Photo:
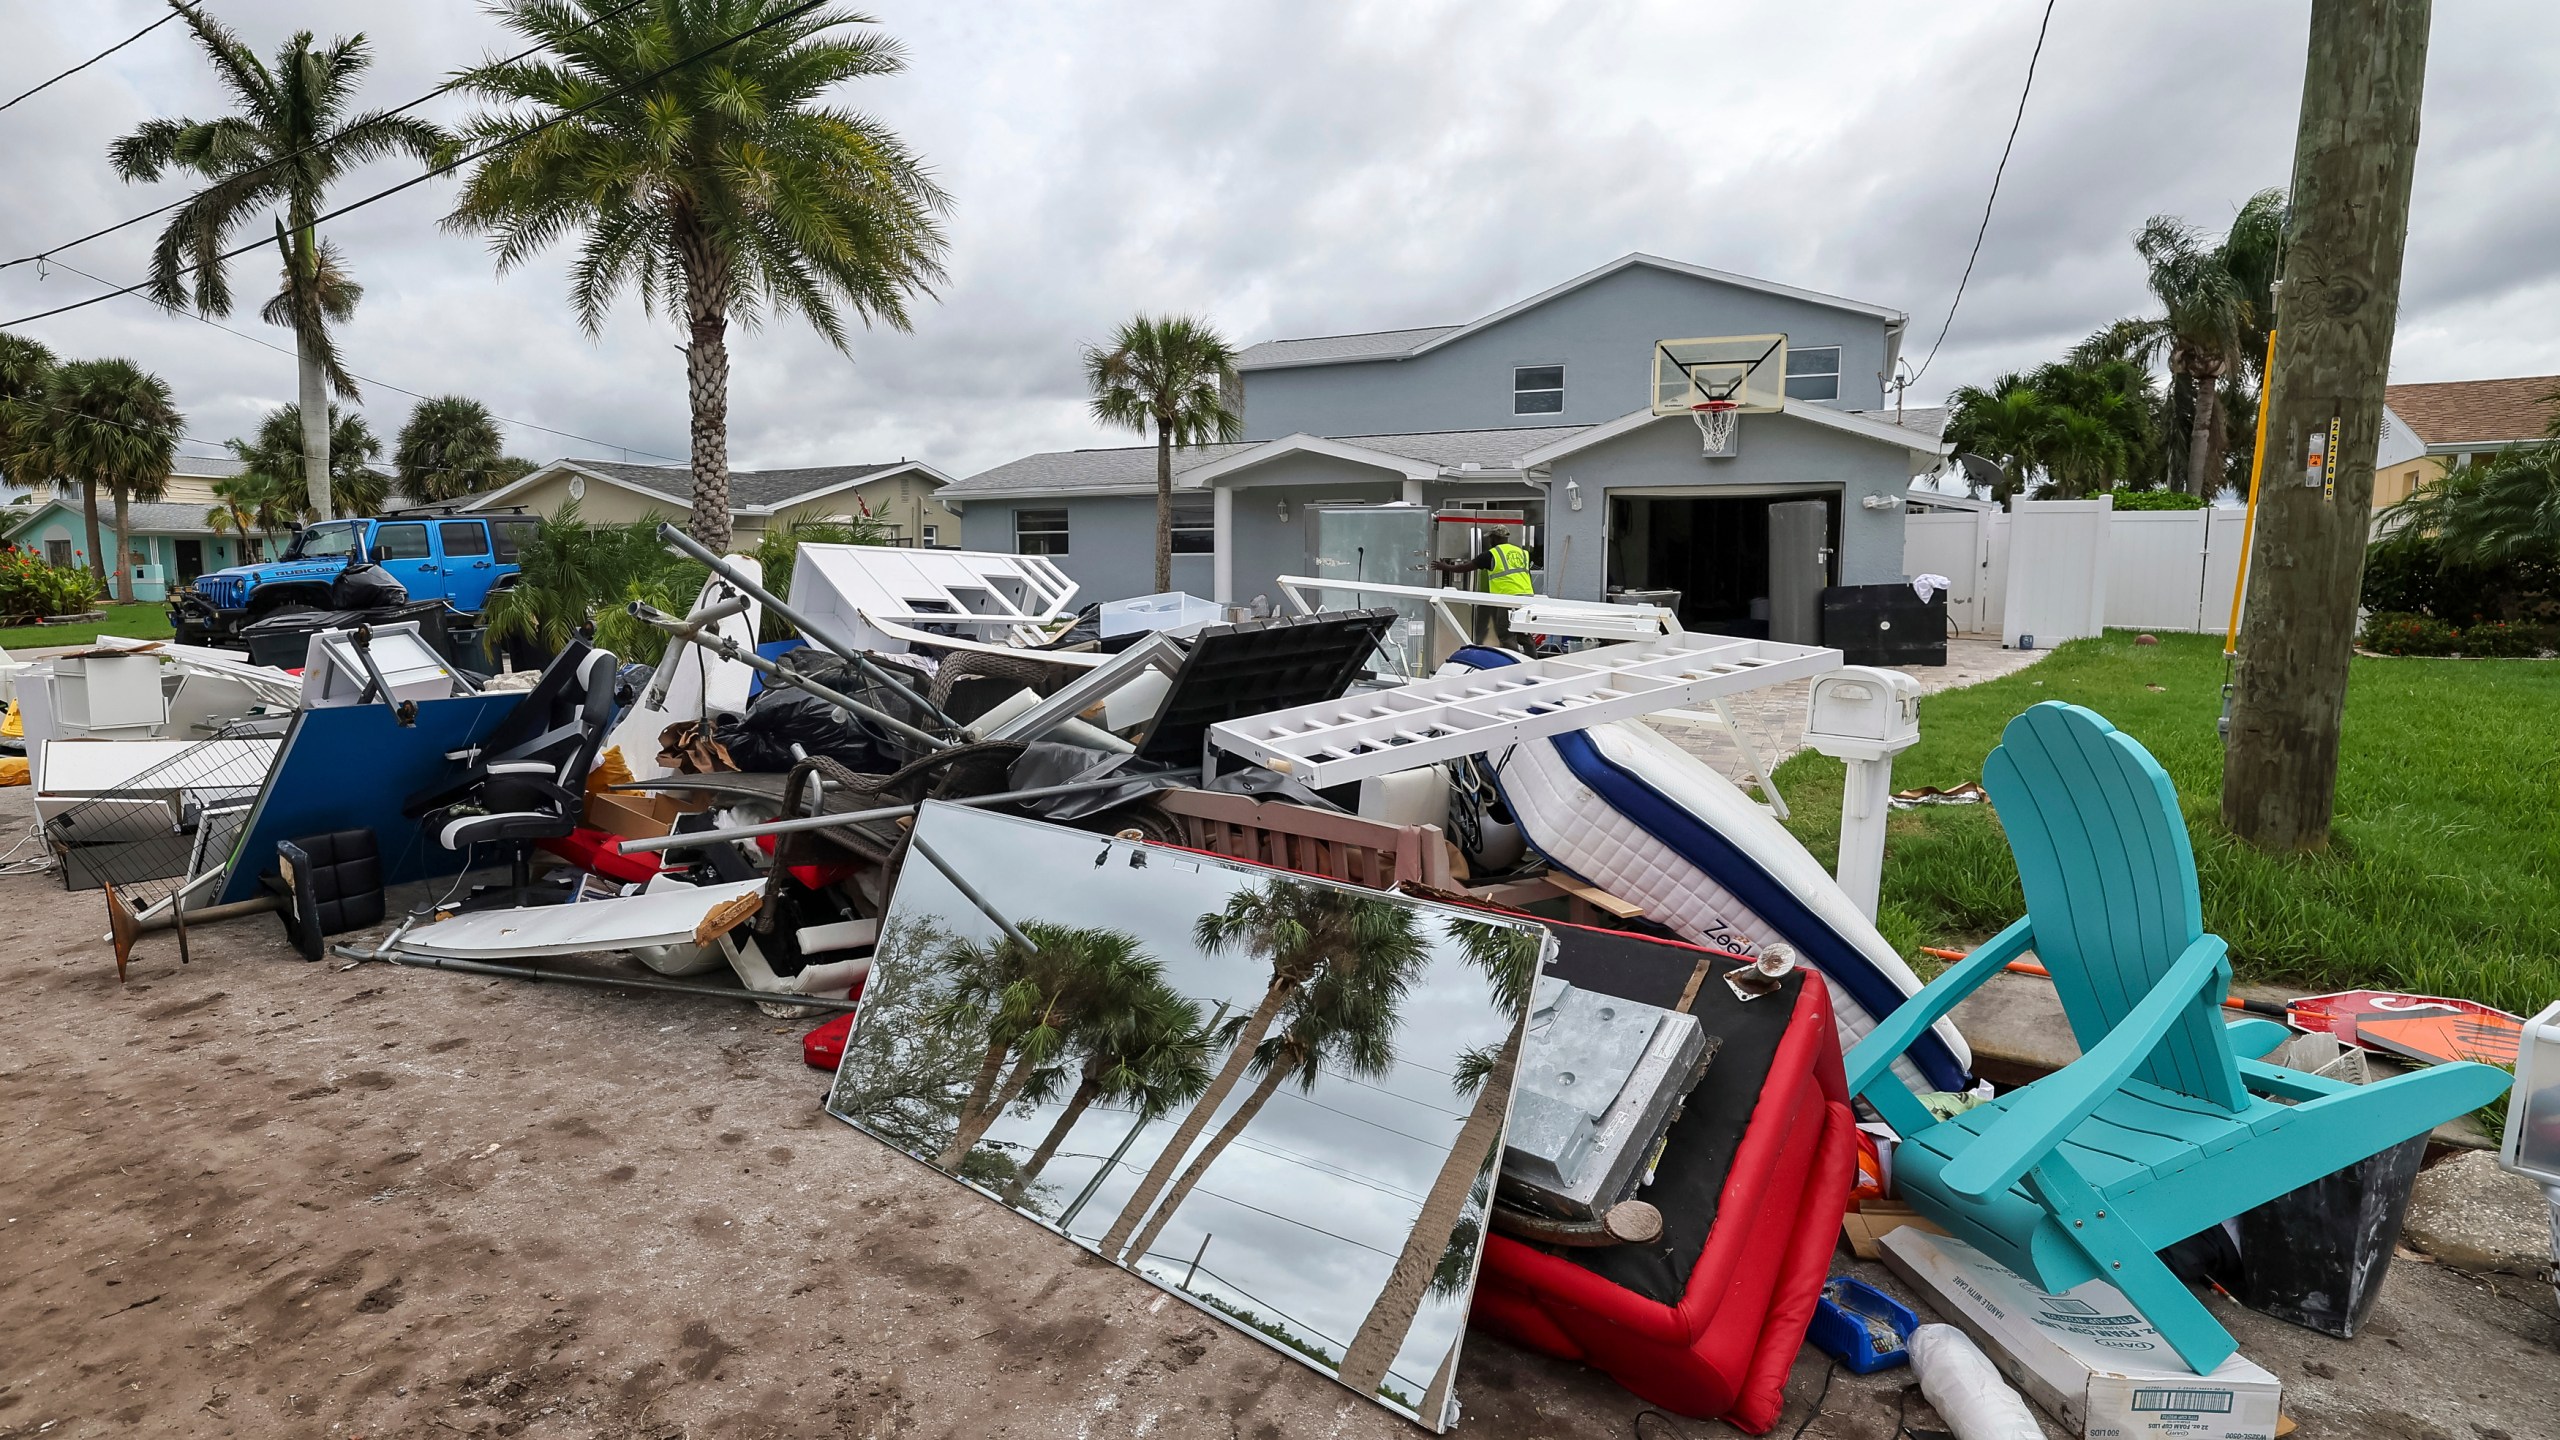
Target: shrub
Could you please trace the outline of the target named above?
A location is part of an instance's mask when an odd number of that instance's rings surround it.
[[[2381,654],[2399,656],[2447,656],[2456,653],[2462,633],[2440,620],[2421,615],[2385,612],[2370,616],[2360,637],[2362,647]]]
[[[2405,528],[2368,549],[2361,603],[2371,611],[2429,615],[2459,626],[2485,619],[2534,620],[2551,618],[2560,592],[2560,569],[2544,558],[2526,557],[2487,567],[2452,563],[2438,537]]]
[[[2113,507],[2116,512],[2139,511],[2187,511],[2207,508],[2210,502],[2207,498],[2182,491],[2164,489],[2135,491],[2119,489],[2113,493]]]
[[[0,553],[0,614],[12,620],[92,610],[105,594],[102,578],[85,568],[52,566],[31,551],[11,550]]]
[[[2465,628],[2459,634],[2459,646],[2462,654],[2478,657],[2537,657],[2552,644],[2551,627],[2498,621],[2487,621]]]

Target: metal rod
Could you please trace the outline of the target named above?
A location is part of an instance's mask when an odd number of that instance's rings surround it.
[[[655,668],[647,696],[646,709],[662,709],[688,638],[679,635],[674,637]],[[727,600],[717,600],[707,605],[700,604],[686,615],[685,620],[696,625],[711,625],[744,611],[747,601],[732,590]]]
[[[1212,1232],[1204,1232],[1203,1238],[1186,1270],[1185,1277],[1178,1288],[1189,1291],[1205,1253],[1207,1245],[1214,1237]]]
[[[950,865],[939,856],[920,834],[910,838],[910,850],[925,859],[973,905],[994,922],[1001,931],[1026,954],[1036,953],[1038,947]]]
[[[424,968],[536,981],[553,981],[613,989],[625,989],[765,1003],[780,1003],[821,1010],[848,1011],[858,1009],[858,1002],[744,989],[547,970],[443,957],[413,955],[388,951],[366,951],[344,944],[331,946],[333,953],[353,959],[382,961],[411,968]]]
[[[369,626],[359,624],[349,633],[350,643],[369,678],[366,685],[359,695],[357,703],[361,704],[378,694],[384,704],[393,710],[397,724],[404,728],[415,727],[416,707],[414,701],[395,699],[388,681],[371,651],[372,632]]]
[[[200,925],[274,911],[281,907],[278,897],[262,896],[243,901],[192,909],[187,914],[187,923]],[[137,922],[139,931],[146,934],[171,927],[176,923],[167,911]]]
[[[624,853],[646,853],[687,848],[699,845],[826,829],[917,814],[918,806],[911,803],[878,808],[781,820],[731,829],[622,840],[618,848]],[[1188,781],[1195,776],[1183,771],[1151,771],[1080,780],[945,802],[963,806],[975,807],[1044,798],[1166,778]],[[617,790],[661,790],[686,788],[682,785],[661,781],[611,787]]]
[[[797,688],[936,751],[951,748],[953,742],[855,700],[769,660],[716,631],[705,631],[699,622],[670,617],[641,601],[629,602],[627,610],[634,618],[729,660],[740,662],[776,683]]]
[[[812,641],[850,661],[875,683],[889,686],[915,703],[922,711],[950,729],[960,728],[950,717],[924,697],[868,658],[863,650],[833,632],[831,628],[817,625],[784,601],[745,576],[690,535],[662,521],[656,533],[660,542],[698,561],[746,595],[751,596]]]

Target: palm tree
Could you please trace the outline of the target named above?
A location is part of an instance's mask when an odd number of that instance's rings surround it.
[[[1072,1043],[1085,1052],[1076,1088],[1038,1147],[1019,1167],[1004,1197],[1016,1206],[1090,1106],[1098,1102],[1122,1101],[1137,1113],[1141,1127],[1172,1108],[1196,1097],[1208,1084],[1207,1056],[1211,1037],[1196,1006],[1156,978],[1134,988],[1123,1004],[1078,1015],[1072,1023]]]
[[[1376,1394],[1459,1230],[1477,1180],[1495,1164],[1528,1015],[1528,1000],[1537,974],[1544,935],[1520,926],[1453,918],[1446,930],[1470,965],[1484,972],[1491,1008],[1512,1022],[1508,1036],[1498,1045],[1467,1054],[1455,1068],[1454,1090],[1474,1103],[1430,1190],[1384,1287],[1345,1353],[1336,1377],[1366,1396]]]
[[[931,295],[946,244],[936,219],[948,199],[900,139],[873,118],[819,103],[841,81],[895,74],[905,68],[902,48],[879,33],[827,34],[873,23],[866,15],[778,0],[503,0],[501,20],[553,52],[545,61],[488,64],[466,76],[468,89],[511,108],[480,115],[464,129],[467,140],[494,143],[556,119],[537,139],[493,153],[471,172],[447,226],[490,232],[499,269],[510,269],[574,231],[585,237],[572,271],[572,296],[581,324],[595,334],[614,295],[635,286],[646,310],[680,307],[685,321],[695,537],[717,551],[730,543],[727,326],[733,317],[753,325],[765,311],[796,311],[836,348],[848,349],[845,315],[908,330],[910,298]]]
[[[1087,347],[1084,356],[1093,416],[1102,423],[1154,434],[1157,452],[1155,590],[1171,591],[1172,457],[1175,450],[1241,440],[1244,419],[1228,401],[1239,385],[1233,348],[1205,321],[1187,316],[1149,317],[1142,314],[1117,328],[1110,348]]]
[[[1943,437],[1957,452],[1980,456],[1997,466],[2001,479],[1992,486],[1991,500],[1999,503],[2027,490],[2038,467],[2049,418],[2045,401],[2022,374],[2000,375],[1989,387],[1961,386],[1949,396],[1950,413]]]
[[[528,473],[529,463],[507,457],[495,420],[482,403],[456,394],[420,400],[399,432],[391,451],[405,491],[414,501],[449,501],[501,485]]]
[[[389,497],[389,478],[371,465],[383,448],[361,413],[343,412],[333,403],[328,410],[330,492],[340,514],[362,516],[379,514]],[[307,494],[293,494],[293,481],[301,469],[306,431],[298,404],[289,403],[268,413],[252,436],[224,442],[247,474],[262,476],[284,487],[285,521],[327,519],[328,515],[310,510]]]
[[[129,547],[128,501],[135,495],[157,496],[169,473],[185,425],[166,383],[125,359],[65,362],[54,369],[44,393],[42,426],[23,459],[31,473],[44,473],[66,488],[76,484],[82,497],[86,540],[93,570],[109,582],[109,594],[119,601],[132,598],[124,564]],[[98,491],[107,486],[114,502],[115,548],[111,557],[100,543]]]
[[[1332,963],[1315,982],[1298,992],[1286,1023],[1254,1050],[1249,1069],[1259,1072],[1258,1082],[1187,1167],[1130,1245],[1128,1254],[1143,1257],[1218,1157],[1241,1135],[1284,1081],[1296,1083],[1301,1094],[1310,1093],[1329,1062],[1359,1080],[1380,1078],[1394,1069],[1398,1006],[1415,973],[1428,961],[1428,951],[1418,943],[1367,957],[1359,964]]]
[[[1021,926],[1029,951],[1008,938],[988,947],[961,941],[945,959],[946,967],[965,978],[936,1022],[984,1033],[987,1045],[953,1136],[936,1163],[957,1172],[985,1131],[1055,1065],[1079,1030],[1135,1008],[1150,989],[1162,989],[1162,965],[1140,951],[1134,937],[1109,929],[1068,927],[1034,921]]]
[[[2449,566],[2486,569],[2519,564],[2560,565],[2560,442],[2523,446],[2451,471],[2382,512],[2381,527],[2389,537],[2380,544],[2404,544],[2431,537]]]
[[[248,539],[252,532],[270,543],[275,535],[290,530],[308,502],[298,474],[280,475],[246,468],[240,473],[213,480],[209,486],[217,503],[207,511],[207,525],[217,534],[240,535],[244,563],[253,553]]]
[[[335,244],[320,238],[316,227],[330,184],[350,168],[395,154],[431,159],[446,138],[438,127],[421,119],[377,110],[346,118],[358,80],[373,59],[361,33],[316,49],[311,32],[297,31],[280,46],[270,67],[233,32],[192,5],[174,1],[238,108],[215,119],[152,119],[110,146],[112,164],[128,182],[158,181],[166,173],[190,173],[211,183],[174,210],[155,247],[149,294],[171,310],[191,304],[203,315],[226,315],[234,306],[223,255],[234,229],[265,211],[271,214],[283,266],[279,292],[261,311],[262,320],[294,331],[298,366],[302,470],[311,515],[332,516],[330,435],[322,419],[329,390],[354,400],[359,393],[338,352],[330,327],[348,319],[360,294]]]
[[[2146,264],[2148,285],[2164,313],[2118,321],[2082,343],[2070,357],[2078,363],[2109,359],[2151,364],[2165,355],[2177,389],[2171,402],[2191,418],[2184,488],[2208,498],[2218,486],[2223,429],[2219,391],[2226,378],[2255,373],[2262,367],[2268,332],[2274,318],[2272,286],[2281,266],[2286,208],[2285,192],[2271,188],[2254,196],[2240,209],[2227,233],[2218,241],[2173,215],[2154,215],[2133,238]]]
[[[33,490],[53,477],[35,473],[46,415],[45,393],[58,362],[50,349],[37,341],[0,331],[0,470],[10,482]]]
[[[1194,923],[1194,940],[1207,955],[1241,951],[1266,961],[1271,973],[1264,997],[1235,1029],[1227,1058],[1149,1169],[1101,1242],[1102,1255],[1118,1258],[1204,1129],[1248,1069],[1275,1022],[1304,989],[1335,967],[1378,966],[1397,970],[1409,966],[1423,945],[1411,912],[1397,904],[1335,888],[1278,878],[1232,895],[1221,910],[1205,914]]]

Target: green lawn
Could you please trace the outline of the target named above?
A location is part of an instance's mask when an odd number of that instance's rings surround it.
[[[93,641],[102,634],[147,639],[168,639],[173,633],[163,606],[156,602],[106,606],[107,620],[85,624],[0,627],[0,650],[79,645]]]
[[[1920,743],[1897,760],[1895,788],[1978,780],[1981,762],[2015,713],[2045,699],[2088,705],[2148,747],[2177,783],[2198,858],[2206,928],[2225,937],[2242,976],[2328,989],[2363,985],[2465,996],[2528,1015],[2560,996],[2560,661],[2356,659],[2351,677],[2332,847],[2320,856],[2267,857],[2230,839],[2218,820],[2222,751],[2216,730],[2224,668],[2218,637],[2166,635],[2159,646],[2136,646],[2129,632],[2073,643],[2018,674],[1923,700]],[[2023,909],[2013,864],[1989,806],[1898,811],[1890,823],[1879,928],[1907,954],[1923,944],[1962,948],[2004,926]],[[1780,766],[1777,779],[1796,816],[1790,827],[1826,862],[1836,851],[1841,763],[1807,752]]]

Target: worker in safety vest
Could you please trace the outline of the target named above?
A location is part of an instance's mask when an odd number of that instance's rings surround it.
[[[1535,593],[1530,577],[1531,557],[1526,549],[1511,542],[1510,532],[1502,527],[1489,531],[1486,549],[1470,561],[1433,560],[1433,569],[1445,574],[1485,573],[1487,593],[1527,597]],[[1477,634],[1483,642],[1517,648],[1517,641],[1509,623],[1511,610],[1503,607],[1481,606]]]

